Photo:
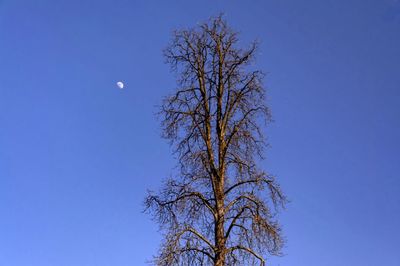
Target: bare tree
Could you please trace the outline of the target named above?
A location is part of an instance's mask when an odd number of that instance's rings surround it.
[[[265,103],[265,91],[262,84],[263,73],[259,71],[250,69],[257,49],[257,43],[253,43],[248,49],[237,48],[238,34],[231,29],[220,15],[193,29],[175,31],[171,43],[165,51],[166,60],[178,75],[178,89],[170,96],[164,99],[160,112],[164,136],[171,141],[179,160],[178,177],[167,179],[162,189],[157,193],[150,192],[145,201],[146,210],[154,215],[165,234],[160,251],[154,262],[158,265],[265,265],[266,254],[278,255],[283,243],[280,228],[275,218],[278,209],[284,205],[285,198],[273,177],[257,167],[257,161],[262,158],[262,151],[266,143],[259,123],[270,121],[270,113]]]

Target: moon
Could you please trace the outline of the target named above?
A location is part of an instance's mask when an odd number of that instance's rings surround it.
[[[119,88],[119,89],[123,89],[124,88],[124,84],[120,81],[116,83]]]

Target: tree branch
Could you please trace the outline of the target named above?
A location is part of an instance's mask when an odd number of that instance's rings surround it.
[[[260,262],[260,266],[265,266],[265,259],[261,256],[251,249],[250,248],[239,245],[229,248],[229,252],[232,252],[236,250],[242,250],[249,253],[250,254],[257,258]]]

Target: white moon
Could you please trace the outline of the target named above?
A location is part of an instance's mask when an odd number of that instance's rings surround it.
[[[119,81],[118,83],[117,81],[117,86],[121,89],[125,88],[124,87],[124,84],[123,83]]]

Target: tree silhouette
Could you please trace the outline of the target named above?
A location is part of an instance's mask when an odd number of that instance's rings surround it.
[[[175,31],[172,41],[165,51],[166,60],[178,75],[178,89],[163,101],[160,113],[162,120],[163,136],[171,141],[179,161],[177,177],[166,180],[163,187],[158,193],[150,192],[144,201],[146,209],[160,225],[165,234],[160,252],[153,262],[158,265],[265,265],[265,256],[269,254],[278,255],[283,244],[280,227],[275,218],[278,209],[285,204],[285,198],[273,177],[257,167],[257,162],[261,159],[265,142],[260,123],[270,121],[270,112],[265,103],[265,92],[262,82],[263,75],[260,71],[250,69],[257,49],[257,42],[252,43],[248,49],[237,48],[238,34],[231,29],[222,17],[218,16],[192,29]]]

